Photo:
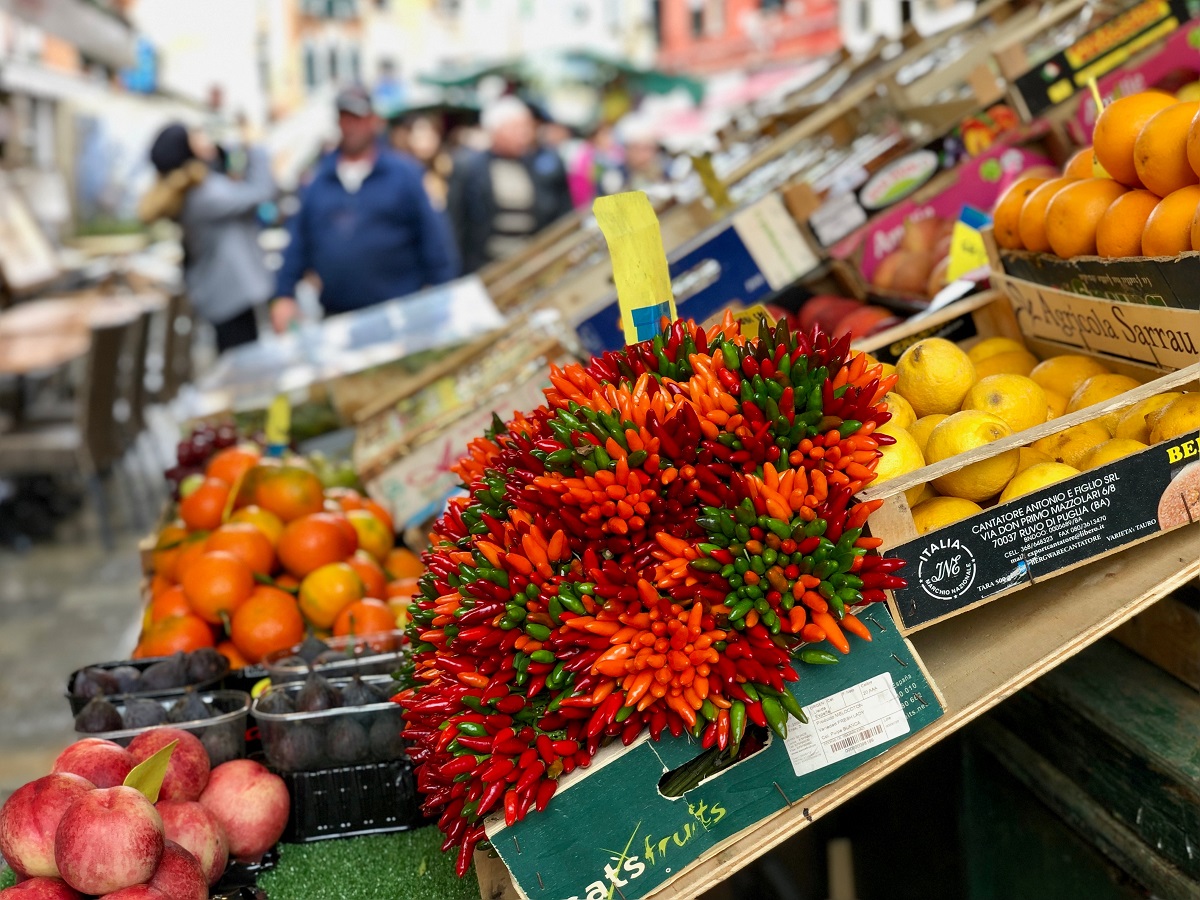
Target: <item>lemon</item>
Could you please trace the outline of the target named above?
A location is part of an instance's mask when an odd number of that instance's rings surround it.
[[[1028,376],[1038,364],[1038,358],[1026,350],[1013,350],[995,354],[975,363],[977,377],[981,378],[997,374],[1014,374]]]
[[[1032,444],[1033,448],[1045,453],[1054,459],[1076,468],[1081,468],[1086,454],[1096,446],[1109,440],[1111,436],[1105,426],[1100,421],[1088,421],[1072,427],[1057,434],[1040,439]]]
[[[1067,397],[1055,391],[1049,390],[1044,390],[1047,399],[1048,407],[1047,421],[1061,416],[1065,413],[1068,402]]]
[[[1176,398],[1183,395],[1178,392],[1166,392],[1146,399],[1123,412],[1113,433],[1114,438],[1128,438],[1150,444],[1150,419],[1152,415],[1169,404]]]
[[[920,503],[912,509],[912,517],[918,533],[923,535],[929,532],[961,520],[982,511],[979,505],[969,500],[955,497],[934,497]]]
[[[908,427],[908,431],[916,440],[923,455],[925,454],[929,435],[935,426],[948,417],[944,414],[932,414],[918,419]]]
[[[889,392],[884,398],[884,402],[892,416],[888,424],[903,429],[909,428],[916,420],[916,416],[911,405],[904,397],[894,392]]]
[[[1169,404],[1150,416],[1149,421],[1151,426],[1150,437],[1152,444],[1195,431],[1200,428],[1200,393],[1185,393],[1175,399]]]
[[[867,360],[867,368],[869,369],[879,365],[882,369],[882,373],[879,377],[881,379],[895,373],[896,369],[894,365],[890,363],[885,363],[881,362],[868,353],[863,353]]]
[[[1044,423],[1048,412],[1048,404],[1044,390],[1035,382],[1025,376],[1006,374],[985,377],[971,387],[963,401],[962,408],[980,410],[996,416],[1006,422],[1013,431],[1020,431]]]
[[[1052,390],[1070,398],[1082,383],[1093,376],[1111,371],[1105,365],[1090,357],[1078,355],[1059,355],[1048,359],[1036,365],[1028,375],[1046,390]]]
[[[1068,413],[1084,409],[1111,399],[1140,386],[1140,382],[1129,376],[1113,373],[1103,373],[1088,379],[1073,393],[1067,407]],[[1100,420],[1111,434],[1115,429],[1124,411],[1120,410],[1103,416]]]
[[[976,364],[989,357],[1006,352],[1022,352],[1027,350],[1020,341],[1005,337],[991,337],[984,339],[970,348],[967,352],[968,357]]]
[[[978,410],[964,410],[949,416],[933,429],[927,444],[928,463],[936,463],[989,444],[1013,434],[1007,423],[995,416]],[[941,494],[980,502],[998,494],[1016,473],[1020,452],[1015,448],[970,464],[934,480],[934,487]]]
[[[1147,444],[1137,440],[1126,438],[1113,438],[1096,446],[1084,457],[1084,470],[1090,470],[1147,448]]]
[[[999,503],[1005,503],[1015,498],[1035,491],[1072,476],[1079,474],[1079,470],[1069,465],[1057,462],[1035,464],[1019,474],[1010,481],[1001,494]]]
[[[922,453],[915,440],[906,430],[895,426],[890,422],[878,430],[893,437],[896,443],[880,447],[881,457],[878,462],[876,470],[876,477],[872,484],[874,486],[924,467],[925,461]],[[910,507],[916,503],[922,492],[924,486],[917,486],[904,491]]]
[[[1052,457],[1040,450],[1029,447],[1023,447],[1019,449],[1019,461],[1017,474],[1036,464],[1055,461]]]
[[[921,492],[910,505],[910,509],[917,505],[924,502],[929,499],[939,496],[933,488],[931,484],[927,483],[922,486]]]
[[[917,418],[937,413],[951,414],[959,410],[964,396],[976,379],[974,366],[967,354],[950,341],[940,338],[928,338],[918,342],[905,351],[897,363],[898,382],[895,390],[909,401]]]

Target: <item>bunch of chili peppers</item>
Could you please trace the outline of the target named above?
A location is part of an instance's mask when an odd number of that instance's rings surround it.
[[[879,447],[893,440],[875,430],[890,418],[882,400],[895,381],[847,342],[763,324],[758,339],[747,340],[729,315],[707,332],[692,322],[675,321],[652,339],[565,369],[552,368],[546,405],[493,427],[455,468],[469,490],[436,525],[409,631],[414,657],[410,684],[398,695],[427,815],[437,815],[446,850],[458,847],[457,870],[463,875],[484,835],[484,817],[501,809],[509,825],[549,804],[561,776],[588,765],[603,741],[689,732],[706,747],[737,747],[749,722],[785,734],[787,717],[804,715],[785,683],[799,678],[794,663],[829,664],[851,649],[846,635],[872,639],[852,610],[905,583],[895,573],[900,563],[870,552],[880,544],[861,530],[877,504],[852,499],[874,476]]]

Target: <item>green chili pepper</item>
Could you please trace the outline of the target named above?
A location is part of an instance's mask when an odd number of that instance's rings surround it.
[[[815,647],[808,646],[801,649],[799,655],[800,661],[807,664],[820,665],[824,665],[837,664],[839,661],[837,657],[828,651]]]
[[[738,700],[734,700],[731,705],[730,712],[730,728],[731,732],[730,739],[731,745],[735,747],[739,746],[745,732],[746,716],[746,709],[744,703]]]
[[[458,722],[457,727],[458,731],[465,735],[473,737],[487,737],[488,735],[486,728],[482,723],[472,722]]]
[[[776,697],[764,696],[760,702],[769,727],[782,739],[787,739],[787,714]]]

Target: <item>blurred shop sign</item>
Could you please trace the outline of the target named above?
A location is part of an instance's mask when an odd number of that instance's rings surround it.
[[[0,0],[0,11],[5,11],[72,44],[86,56],[112,68],[124,69],[134,66],[137,61],[135,34],[129,24],[117,15],[84,0]]]

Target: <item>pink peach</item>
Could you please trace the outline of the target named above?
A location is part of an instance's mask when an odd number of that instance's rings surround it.
[[[62,881],[56,878],[33,877],[0,892],[0,900],[83,900],[83,896]]]
[[[171,755],[159,794],[159,800],[196,801],[209,781],[210,763],[207,751],[201,741],[192,733],[176,728],[160,727],[144,732],[133,739],[127,749],[139,763],[143,762],[161,749],[174,741],[178,742]]]
[[[158,867],[148,884],[173,900],[208,900],[208,885],[204,874],[198,861],[192,854],[175,842],[169,840],[165,842],[163,854]]]
[[[100,900],[174,900],[161,892],[147,884],[138,884],[104,895]]]
[[[52,768],[53,773],[69,773],[81,776],[91,782],[98,788],[109,788],[121,785],[136,763],[134,757],[124,748],[114,742],[96,738],[87,738],[70,745],[58,756]]]
[[[179,844],[196,858],[205,874],[207,883],[211,886],[220,880],[227,866],[229,851],[224,832],[214,816],[199,802],[161,801],[156,806],[163,820],[165,838]]]
[[[57,879],[59,872],[54,860],[55,835],[62,816],[79,798],[96,788],[91,782],[76,774],[49,774],[23,786],[13,793],[0,809],[0,853],[13,871],[24,877],[41,876]]]
[[[82,893],[102,895],[147,882],[157,869],[163,850],[164,841],[162,820],[158,812],[145,796],[132,787],[119,786],[89,792],[76,801],[63,815],[56,833],[55,860],[64,881]]]
[[[207,808],[221,825],[228,840],[230,856],[241,861],[256,861],[280,839],[286,826],[290,809],[290,797],[284,781],[253,760],[241,759],[226,762],[213,770],[208,784],[199,801]]]

